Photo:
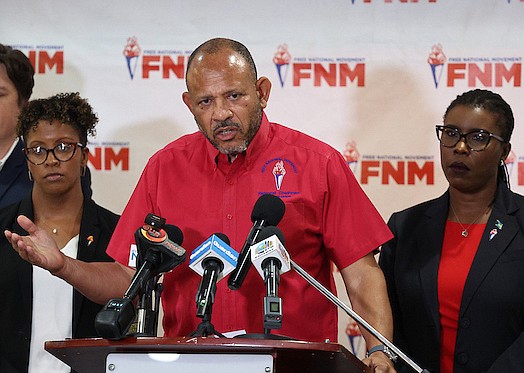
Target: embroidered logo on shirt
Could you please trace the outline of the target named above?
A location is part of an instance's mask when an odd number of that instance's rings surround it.
[[[273,168],[272,172],[274,176],[277,190],[280,190],[282,185],[283,180],[286,173],[286,170],[284,166],[284,162],[281,160],[277,162],[276,162]]]
[[[296,183],[296,178],[292,177],[298,174],[297,167],[291,160],[284,158],[273,158],[267,161],[266,161],[261,170],[261,174],[270,174],[275,189],[269,189],[259,190],[258,194],[272,194],[277,196],[280,198],[288,198],[301,193],[295,190],[290,190]],[[267,185],[267,177],[266,175],[264,185]],[[284,184],[284,178],[286,178],[286,182]]]

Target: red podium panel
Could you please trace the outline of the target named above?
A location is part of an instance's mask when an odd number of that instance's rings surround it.
[[[314,373],[362,373],[371,371],[356,357],[341,345],[333,343],[317,343],[287,340],[269,340],[263,339],[196,337],[191,338],[183,337],[179,338],[128,338],[118,341],[113,341],[105,339],[72,339],[60,341],[49,341],[45,343],[45,349],[79,373],[101,373],[112,370],[106,366],[107,355],[116,354],[141,354],[162,353],[185,354],[254,355],[271,355],[273,359],[273,365],[269,371],[275,373],[305,372]]]

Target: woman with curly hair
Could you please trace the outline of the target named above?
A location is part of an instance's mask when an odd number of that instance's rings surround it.
[[[18,122],[17,132],[25,144],[24,152],[29,170],[29,176],[34,182],[31,194],[20,202],[0,210],[0,227],[24,235],[28,233],[19,224],[20,219],[31,219],[37,227],[48,232],[63,254],[87,262],[112,262],[105,250],[118,219],[117,215],[98,205],[82,192],[81,179],[86,170],[88,158],[87,137],[94,134],[98,119],[88,102],[76,93],[65,93],[48,98],[30,101],[21,111]],[[69,372],[70,368],[44,350],[44,341],[68,338],[95,337],[94,318],[102,306],[90,301],[68,284],[48,271],[31,264],[18,255],[4,235],[0,239],[0,297],[4,305],[0,309],[0,327],[4,334],[0,341],[0,372]]]

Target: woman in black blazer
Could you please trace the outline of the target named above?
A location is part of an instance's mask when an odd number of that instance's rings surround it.
[[[87,102],[76,93],[58,95],[45,99],[30,101],[21,111],[17,129],[25,144],[24,153],[27,160],[30,176],[34,181],[31,195],[20,202],[0,210],[0,227],[22,235],[27,234],[19,224],[22,215],[34,221],[38,227],[46,230],[65,254],[87,262],[113,260],[104,253],[119,216],[97,205],[90,197],[82,192],[81,178],[85,171],[88,157],[87,136],[93,134],[98,119]],[[43,340],[88,337],[95,337],[94,318],[102,306],[90,301],[70,286],[47,271],[28,263],[14,250],[3,233],[0,238],[0,298],[2,302],[0,309],[0,327],[2,334],[0,341],[0,372],[69,372],[69,367],[43,350]]]
[[[510,140],[514,125],[512,110],[501,96],[490,91],[477,89],[460,95],[450,104],[443,118],[443,124],[436,127],[440,147],[442,168],[449,184],[448,190],[439,198],[425,202],[392,215],[388,224],[395,236],[393,240],[383,246],[379,260],[386,277],[395,323],[394,343],[421,366],[432,372],[478,373],[483,372],[523,372],[524,366],[524,197],[510,191],[505,161],[511,149]],[[412,371],[406,366],[398,366],[400,372]]]

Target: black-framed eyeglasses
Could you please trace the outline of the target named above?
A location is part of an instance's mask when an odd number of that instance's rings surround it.
[[[64,162],[68,161],[72,159],[76,151],[77,147],[82,148],[85,146],[80,143],[60,143],[50,150],[41,146],[31,147],[26,147],[23,149],[25,156],[29,162],[35,165],[39,165],[44,163],[47,159],[50,152],[52,152],[55,158],[59,161]]]
[[[462,133],[457,129],[453,127],[441,125],[436,125],[436,131],[437,137],[442,146],[450,148],[454,147],[464,138],[465,143],[470,150],[475,151],[482,151],[487,147],[491,139],[494,138],[503,143],[507,142],[502,137],[491,133],[485,130],[476,130],[466,133]]]

